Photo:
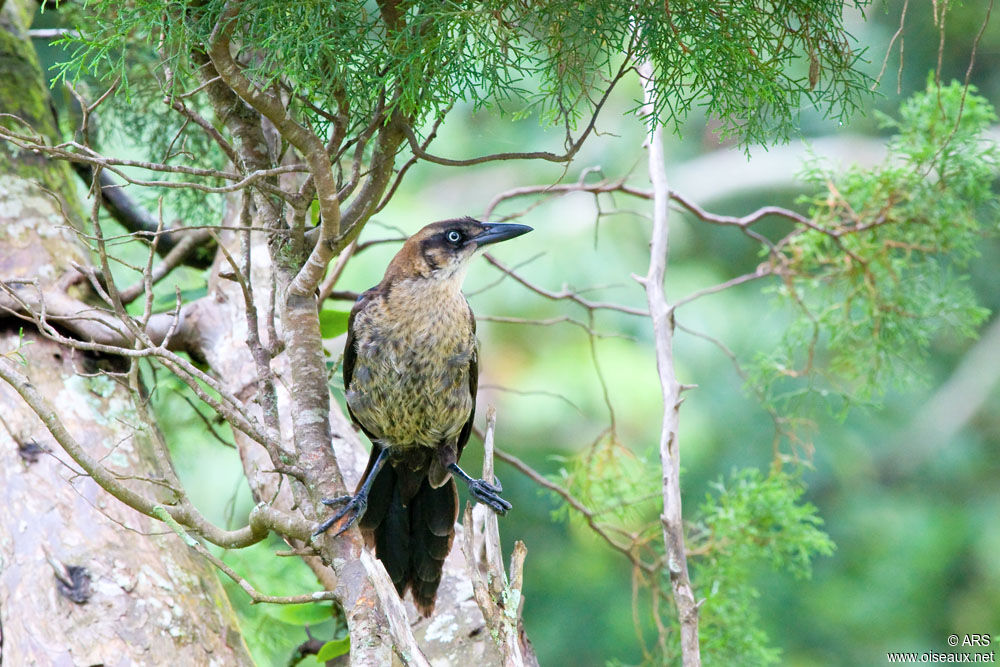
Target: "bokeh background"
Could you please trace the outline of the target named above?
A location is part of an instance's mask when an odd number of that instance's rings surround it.
[[[886,651],[945,651],[948,634],[1000,632],[1000,324],[991,316],[979,341],[941,338],[919,365],[923,383],[887,388],[879,404],[821,417],[810,432],[810,447],[798,447],[802,479],[837,550],[814,561],[813,577],[803,580],[762,565],[755,576],[764,628],[785,664],[797,666],[883,664]],[[635,472],[636,485],[657,477],[660,400],[649,321],[604,310],[589,323],[587,311],[567,301],[553,301],[531,292],[480,260],[471,270],[465,288],[481,321],[480,423],[487,404],[499,410],[498,445],[553,479],[564,479],[580,455],[605,441],[613,420],[617,437],[609,456]],[[885,136],[875,111],[894,115],[901,100],[924,88],[928,72],[938,66],[940,32],[929,1],[908,3],[904,36],[889,52],[903,2],[877,3],[850,28],[874,78],[888,55],[880,86],[867,104],[843,124],[803,108],[800,138],[765,149],[719,143],[717,122],[696,112],[665,139],[670,186],[713,212],[740,216],[769,203],[795,208],[804,186],[795,177],[809,151],[844,162],[880,160]],[[631,564],[566,512],[560,500],[502,462],[496,470],[515,509],[500,522],[504,543],[527,542],[525,624],[543,665],[634,664],[644,659],[633,616]],[[497,257],[548,291],[575,290],[590,298],[644,308],[645,295],[630,275],[646,273],[650,206],[621,196],[576,194],[544,201],[519,218],[536,231],[495,250]],[[509,188],[575,181],[590,167],[589,180],[626,177],[637,187],[648,187],[643,126],[632,112],[642,91],[635,79],[611,99],[598,124],[599,132],[571,165],[504,163],[459,169],[423,164],[414,168],[393,201],[364,231],[362,241],[410,234],[429,221],[464,215],[481,216],[492,197]],[[697,385],[682,405],[680,433],[685,511],[694,511],[718,479],[746,466],[767,470],[773,459],[774,425],[719,347],[680,331],[675,346],[680,381]],[[164,378],[155,399],[193,498],[209,516],[223,521],[246,515],[251,506],[235,452],[207,437],[205,425],[169,378]],[[752,270],[760,260],[758,248],[735,230],[711,226],[674,212],[666,290],[672,299]],[[743,362],[776,343],[789,317],[756,281],[700,300],[679,310],[678,322],[722,341]],[[558,149],[562,132],[544,128],[533,118],[514,120],[459,106],[435,145],[437,154],[460,157],[495,151]],[[328,607],[250,607],[237,589],[232,592],[260,664],[288,664],[292,649],[311,632],[321,637],[335,629]],[[312,590],[316,584],[295,559],[274,557],[274,542],[225,556],[264,592],[289,594]],[[974,0],[952,7],[945,26],[940,69],[942,81],[964,78],[988,2]],[[1000,102],[1000,20],[994,18],[980,38],[970,79],[993,105]],[[986,237],[968,276],[983,305],[997,311],[1000,250],[995,235]],[[360,291],[376,283],[398,244],[388,243],[370,248],[350,263],[337,288]],[[563,322],[546,326],[490,321],[491,316],[543,320],[568,316],[591,328]],[[194,273],[179,273],[173,283],[195,295],[202,286]],[[495,211],[494,219],[522,210],[537,199],[518,200]],[[479,447],[472,446],[463,461],[467,469],[478,470]],[[640,629],[649,643],[651,622],[640,606]],[[51,65],[59,51],[39,46]],[[985,217],[983,227],[997,231],[997,218]]]

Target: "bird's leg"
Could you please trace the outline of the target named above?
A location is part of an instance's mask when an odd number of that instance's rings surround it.
[[[345,516],[350,515],[345,524],[335,533],[335,537],[343,533],[363,515],[367,507],[367,500],[370,489],[375,479],[388,457],[389,447],[383,447],[380,452],[371,470],[356,494],[352,496],[348,495],[331,498],[324,498],[320,501],[327,506],[345,505],[337,513],[320,524],[314,532],[313,536],[320,535]],[[376,443],[372,446],[381,446]]]
[[[494,479],[494,485],[482,479],[474,479],[466,473],[455,463],[450,463],[447,467],[455,476],[463,480],[467,485],[471,494],[477,501],[490,507],[495,513],[503,515],[512,508],[511,504],[499,495],[502,491],[502,486],[498,480]]]

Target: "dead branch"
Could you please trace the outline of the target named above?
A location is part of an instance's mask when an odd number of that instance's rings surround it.
[[[264,603],[275,604],[301,604],[336,599],[336,595],[333,591],[325,590],[311,593],[292,596],[276,596],[259,593],[250,583],[193,537],[180,525],[161,504],[153,508],[154,515],[169,526],[186,544],[202,557],[210,562],[238,585],[250,596],[252,604]]]
[[[177,246],[183,243],[185,247],[184,254],[172,256],[171,262],[174,266],[184,264],[199,268],[207,268],[211,263],[208,257],[210,253],[199,254],[192,252],[208,240],[204,234],[195,234],[199,240],[189,240],[189,234],[182,239],[173,234],[171,229],[158,229],[158,222],[137,202],[129,196],[124,188],[114,182],[109,172],[102,169],[99,178],[103,205],[108,214],[130,232],[141,232],[159,237],[158,253],[164,256],[171,255]],[[88,186],[92,183],[94,168],[90,163],[70,162],[73,169]]]
[[[619,69],[608,83],[607,87],[595,105],[587,125],[575,141],[568,137],[566,150],[562,155],[547,151],[509,152],[484,155],[466,159],[454,159],[433,155],[426,151],[411,127],[403,126],[402,131],[413,155],[423,160],[444,166],[462,167],[497,161],[520,160],[539,160],[557,163],[568,163],[573,159],[594,129],[601,110],[622,77],[632,69],[631,59],[627,53]]]
[[[194,251],[209,244],[212,240],[213,235],[211,230],[203,229],[185,235],[180,241],[175,243],[170,251],[164,255],[163,259],[150,270],[148,280],[142,280],[120,291],[120,298],[124,304],[129,304],[144,293],[151,298],[152,294],[150,287],[169,275],[174,269],[184,264],[199,267],[205,263],[204,259],[194,261]],[[158,233],[154,236],[153,250],[159,250],[163,236]]]
[[[658,565],[644,562],[637,553],[635,540],[630,544],[624,544],[615,539],[608,531],[606,527],[598,521],[596,513],[588,507],[565,488],[553,482],[539,473],[526,463],[517,457],[503,450],[495,450],[496,457],[512,466],[540,486],[555,493],[565,501],[569,506],[582,515],[592,531],[600,537],[613,549],[624,555],[634,566],[651,575],[655,574]]]
[[[521,618],[523,578],[523,565],[527,550],[523,542],[517,540],[511,557],[509,581],[502,560],[497,515],[484,505],[477,504],[475,508],[467,504],[463,518],[464,532],[462,546],[472,583],[474,596],[482,612],[491,635],[500,651],[504,667],[518,667],[538,664],[533,652],[522,645],[523,633]],[[496,420],[496,410],[491,406],[486,413],[487,422],[484,445],[483,480],[494,480],[493,465],[493,445]],[[481,547],[482,558],[476,558],[477,541]]]
[[[663,477],[663,514],[661,518],[669,575],[679,619],[683,667],[699,667],[701,663],[698,628],[698,604],[695,600],[687,566],[681,498],[678,436],[678,421],[682,387],[675,375],[673,352],[673,307],[668,304],[663,286],[668,250],[669,229],[668,225],[669,197],[662,143],[662,128],[652,111],[651,104],[653,67],[645,62],[639,70],[646,97],[643,116],[650,119],[651,135],[649,142],[649,170],[654,192],[654,223],[651,241],[649,270],[645,277],[634,276],[645,289],[654,331],[657,365],[663,397],[660,454]]]

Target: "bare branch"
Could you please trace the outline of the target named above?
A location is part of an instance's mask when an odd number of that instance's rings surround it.
[[[564,288],[561,292],[553,292],[537,286],[520,276],[512,269],[508,267],[488,253],[483,256],[489,263],[532,291],[546,298],[553,300],[569,300],[580,305],[589,311],[604,309],[616,311],[632,315],[643,316],[649,316],[648,312],[644,310],[606,302],[594,302],[584,299],[574,292]]]
[[[76,30],[64,28],[55,28],[51,29],[32,29],[28,30],[28,36],[33,39],[37,39],[54,40],[62,37],[79,38],[81,34]]]
[[[566,489],[543,476],[526,463],[517,457],[503,450],[497,449],[495,453],[497,458],[511,465],[540,486],[557,494],[571,507],[583,516],[591,530],[603,539],[610,547],[626,556],[633,565],[649,574],[654,574],[656,570],[655,566],[641,560],[635,550],[633,545],[622,544],[609,534],[605,526],[598,522],[595,512],[591,510]]]
[[[357,252],[358,246],[356,239],[342,250],[333,268],[323,281],[319,288],[318,302],[322,304],[333,292],[335,286],[347,264],[351,257]]]
[[[675,310],[683,305],[687,304],[705,296],[723,291],[744,283],[759,279],[773,274],[771,270],[765,263],[758,266],[756,271],[738,276],[715,285],[695,291],[676,301],[672,306]]]
[[[654,331],[657,365],[663,397],[663,407],[660,444],[660,455],[663,474],[663,514],[661,518],[669,574],[680,626],[682,660],[684,667],[699,667],[701,663],[698,628],[698,609],[688,572],[681,500],[679,452],[677,437],[682,388],[675,375],[673,352],[673,307],[668,305],[663,285],[668,252],[669,227],[668,220],[670,193],[666,179],[661,127],[652,112],[651,101],[654,86],[652,65],[647,62],[640,69],[646,99],[644,106],[652,130],[649,142],[649,170],[654,192],[654,222],[651,241],[649,270],[645,277],[635,277],[645,289]]]
[[[204,229],[184,235],[150,272],[149,277],[149,285],[155,284],[171,273],[174,269],[183,264],[191,257],[194,250],[205,245],[212,240],[213,235],[210,230]],[[144,280],[120,291],[121,301],[127,305],[149,288]],[[163,238],[162,234],[157,234],[153,240]],[[155,250],[159,250],[159,243],[154,243]]]
[[[539,160],[557,163],[566,163],[571,161],[594,129],[598,117],[602,108],[620,80],[631,69],[631,59],[626,56],[617,72],[596,104],[588,124],[577,139],[570,142],[565,153],[556,154],[549,151],[509,152],[486,155],[465,159],[454,159],[437,156],[426,152],[410,126],[404,125],[402,129],[412,154],[422,160],[445,166],[462,167],[497,161],[520,160]]]
[[[189,108],[178,98],[172,99],[168,97],[164,99],[164,102],[200,127],[220,148],[234,166],[238,166],[240,163],[239,157],[235,149],[210,122],[195,111]],[[199,88],[203,86],[208,84],[202,84]]]
[[[383,197],[381,202],[374,208],[373,213],[377,213],[383,209],[391,200],[406,174],[409,170],[419,159],[417,155],[412,155],[410,159],[400,168],[388,191]],[[447,109],[443,110],[440,116],[436,118],[430,131],[420,146],[425,151],[436,137],[439,128],[444,119],[445,115],[451,110],[452,105],[449,105]]]
[[[332,591],[318,591],[311,593],[292,596],[276,596],[259,593],[248,581],[211,552],[196,539],[186,532],[183,527],[173,518],[164,506],[158,505],[153,510],[155,517],[166,523],[187,545],[225,574],[250,596],[252,604],[264,603],[275,604],[301,604],[336,599],[336,594]]]
[[[172,229],[159,230],[157,221],[143,208],[127,194],[126,190],[114,182],[109,172],[102,169],[99,175],[103,206],[112,218],[131,232],[144,232],[162,237],[157,246],[158,253],[165,256],[170,254],[178,244],[184,243],[185,253],[170,260],[176,265],[187,264],[197,268],[207,268],[211,262],[207,257],[208,253],[198,254],[193,252],[208,239],[202,235],[198,241],[184,241],[171,234]],[[93,166],[87,163],[71,162],[73,169],[89,187],[93,178]]]
[[[902,35],[909,4],[909,0],[904,0],[903,6],[900,15],[900,19],[898,28],[891,38],[889,43],[886,48],[886,52],[879,71],[870,89],[874,91],[879,86],[886,69],[891,52],[895,43]],[[897,87],[897,94],[901,93],[901,81],[903,62],[903,43],[900,39],[900,60],[899,67],[900,77]]]
[[[607,333],[598,331],[594,329],[586,323],[567,316],[559,316],[546,319],[533,319],[513,317],[481,315],[476,318],[479,321],[484,321],[535,326],[551,326],[556,324],[565,323],[575,326],[585,331],[588,335],[599,338],[623,338],[633,340],[634,339],[624,334],[613,332]]]
[[[533,652],[524,650],[522,643],[521,615],[524,560],[527,550],[523,542],[517,540],[511,559],[510,581],[503,566],[497,515],[480,503],[473,509],[468,503],[463,516],[463,550],[472,582],[474,596],[482,612],[491,635],[500,651],[504,665],[510,667],[537,664]],[[496,411],[491,405],[487,412],[487,423],[484,444],[483,480],[493,480],[493,445],[496,420]],[[484,558],[481,565],[475,554],[477,537],[483,542]]]

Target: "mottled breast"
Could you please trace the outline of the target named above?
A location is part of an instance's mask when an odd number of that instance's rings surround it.
[[[351,381],[346,393],[346,400],[355,418],[382,443],[394,447],[437,446],[443,442],[454,441],[470,416],[474,403],[470,388],[470,371],[476,352],[476,340],[472,313],[463,295],[446,285],[437,290],[424,281],[413,280],[394,284],[380,294],[369,298],[355,314],[352,328],[356,357]]]

